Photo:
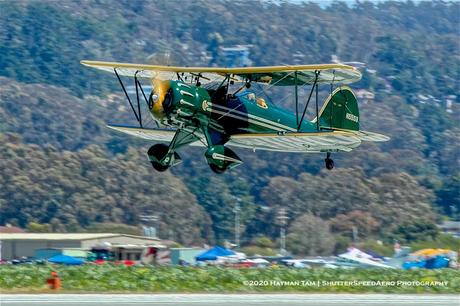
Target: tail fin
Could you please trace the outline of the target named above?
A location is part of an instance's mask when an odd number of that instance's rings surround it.
[[[322,108],[319,114],[320,126],[323,128],[340,129],[359,131],[359,111],[356,97],[350,88],[345,86],[343,86],[338,88],[326,99]]]

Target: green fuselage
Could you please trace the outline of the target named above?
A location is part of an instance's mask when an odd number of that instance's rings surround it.
[[[181,126],[200,125],[221,134],[224,139],[234,134],[251,133],[265,133],[302,132],[313,132],[317,131],[316,124],[305,119],[298,130],[297,118],[295,114],[275,106],[266,102],[263,98],[256,96],[254,92],[246,90],[235,95],[228,95],[225,86],[218,90],[210,90],[178,81],[171,81],[170,88],[171,95],[164,105],[167,115],[163,122],[174,126]]]

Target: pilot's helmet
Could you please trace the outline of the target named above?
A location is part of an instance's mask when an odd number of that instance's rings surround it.
[[[248,100],[253,101],[256,99],[255,93],[251,93],[253,92],[247,94],[247,96]]]

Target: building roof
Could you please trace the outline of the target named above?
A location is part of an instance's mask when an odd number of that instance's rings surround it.
[[[109,233],[0,233],[0,240],[4,241],[5,240],[87,240],[108,238],[117,237],[121,236],[148,240],[159,241],[160,239],[150,237],[130,235],[125,234]]]
[[[441,224],[437,226],[440,228],[445,229],[460,229],[460,221],[445,221]]]
[[[6,225],[8,226],[0,226],[0,234],[5,233],[23,233],[26,232],[22,229],[18,227],[12,226]]]

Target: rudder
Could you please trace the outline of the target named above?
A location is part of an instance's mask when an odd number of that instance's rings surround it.
[[[357,100],[352,90],[348,86],[343,86],[336,89],[332,94],[327,97],[319,114],[319,124],[321,128],[339,129],[359,131],[359,110]]]

